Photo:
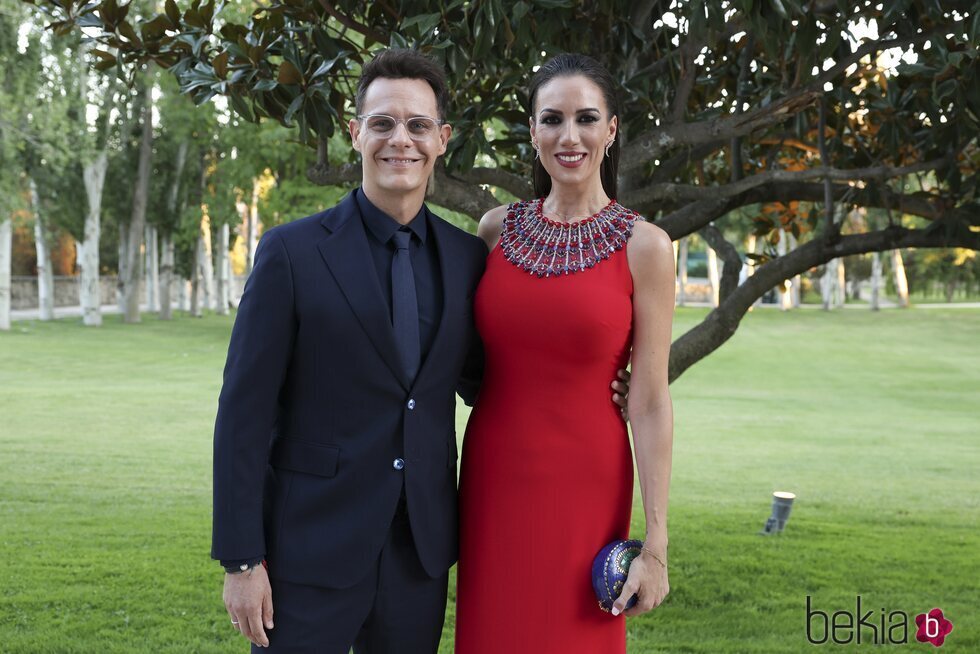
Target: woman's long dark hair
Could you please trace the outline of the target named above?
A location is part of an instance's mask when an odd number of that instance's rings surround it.
[[[536,94],[542,86],[557,77],[579,75],[591,80],[602,91],[609,114],[608,119],[619,115],[619,107],[616,90],[617,86],[612,76],[599,62],[585,55],[564,53],[556,56],[545,63],[534,75],[529,86],[530,111],[534,117]],[[620,149],[620,138],[617,130],[617,136],[601,164],[600,173],[602,185],[606,195],[613,199],[617,198],[617,180]],[[551,192],[552,180],[538,157],[534,159],[533,166],[533,184],[536,197],[545,197]]]

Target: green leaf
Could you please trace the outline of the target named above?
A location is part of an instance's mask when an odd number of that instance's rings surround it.
[[[431,32],[436,25],[438,25],[442,17],[440,13],[430,13],[413,16],[404,21],[401,25],[401,30],[405,31],[414,26],[418,26],[418,31],[420,35],[424,36]]]
[[[269,79],[262,79],[252,86],[252,90],[258,92],[262,92],[271,91],[275,89],[278,84],[275,80]]]
[[[300,109],[303,105],[305,101],[305,95],[299,94],[290,104],[283,118],[284,123],[289,127],[293,117]]]
[[[166,0],[165,5],[165,11],[167,16],[170,20],[172,25],[175,27],[180,26],[181,18],[180,12],[174,0]]]
[[[344,50],[331,59],[323,62],[311,76],[311,80],[313,80],[333,69],[337,62],[351,53],[348,51]]]
[[[238,94],[232,94],[229,98],[232,108],[243,118],[247,121],[253,122],[255,118],[244,98]]]

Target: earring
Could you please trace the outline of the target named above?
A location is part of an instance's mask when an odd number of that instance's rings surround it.
[[[605,147],[605,156],[609,158],[609,151],[614,142],[614,138],[613,140],[608,141]]]
[[[538,144],[534,141],[531,142],[532,147],[535,151],[535,155],[534,156],[535,159],[539,159],[539,156],[540,152]]]

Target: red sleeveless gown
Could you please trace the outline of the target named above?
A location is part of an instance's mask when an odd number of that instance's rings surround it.
[[[625,246],[588,270],[555,277],[536,277],[508,261],[498,245],[491,253],[474,301],[476,324],[486,349],[486,370],[478,401],[469,421],[463,445],[460,487],[460,535],[455,654],[625,654],[625,620],[600,610],[591,585],[591,564],[598,551],[612,540],[628,538],[632,500],[633,462],[626,427],[611,399],[610,383],[629,360],[632,331],[632,283]]]

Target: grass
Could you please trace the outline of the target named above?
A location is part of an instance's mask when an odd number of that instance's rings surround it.
[[[805,601],[827,613],[854,608],[857,594],[877,624],[880,608],[913,615],[940,606],[955,626],[942,651],[979,652],[980,500],[978,425],[980,398],[980,310],[920,310],[879,312],[754,311],[731,341],[672,385],[676,427],[670,513],[672,591],[666,603],[651,614],[628,622],[629,652],[807,652]],[[0,652],[241,652],[247,649],[230,627],[221,603],[221,573],[209,559],[211,431],[231,319],[213,316],[127,326],[111,315],[102,329],[84,329],[74,319],[52,323],[22,322],[0,338],[0,558]],[[785,534],[759,537],[773,490],[792,490],[798,497]],[[705,309],[683,309],[677,313],[676,330],[683,331],[704,317]],[[451,652],[452,597],[441,652]],[[642,509],[636,499],[633,531],[642,535]],[[915,643],[913,627],[908,647],[926,651],[931,645]],[[546,589],[529,599],[546,602]],[[828,644],[827,649],[869,650]]]

